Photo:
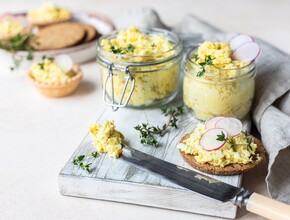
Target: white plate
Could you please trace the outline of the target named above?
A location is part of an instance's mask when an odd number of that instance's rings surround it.
[[[69,48],[55,50],[41,51],[34,51],[34,59],[36,60],[40,59],[43,55],[50,56],[61,54],[65,54],[70,55],[74,63],[78,63],[79,64],[96,58],[96,44],[97,40],[93,40],[93,41],[79,45],[74,46]],[[86,12],[82,11],[73,12],[72,21],[76,21],[86,23],[91,25],[95,27],[101,35],[107,34],[114,30],[114,26],[112,22],[104,16],[99,14]],[[10,53],[0,48],[0,69],[10,69],[10,67],[14,66],[12,57]],[[26,58],[28,54],[26,51],[20,51],[16,53],[16,57],[20,58],[23,57],[20,68],[22,69],[26,69],[30,66],[31,62],[27,61]],[[5,14],[4,16],[10,15],[14,17],[20,18],[25,18],[26,13],[17,13],[13,14]],[[0,15],[1,18],[4,15]]]

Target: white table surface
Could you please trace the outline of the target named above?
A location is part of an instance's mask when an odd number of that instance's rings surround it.
[[[88,128],[98,117],[104,107],[101,97],[101,89],[99,73],[95,61],[82,65],[84,73],[84,78],[75,94],[67,98],[51,99],[41,96],[28,81],[23,72],[12,73],[6,72],[0,72],[0,220],[23,219],[95,219],[122,219],[127,220],[144,219],[216,219],[211,217],[146,207],[103,201],[60,196],[58,189],[58,174],[86,133]],[[158,1],[154,0],[139,1],[135,0],[118,1],[106,0],[87,0],[77,1],[61,0],[62,4],[70,7],[100,12],[115,20],[127,7],[146,6],[152,6],[159,11],[162,19],[169,25],[173,25],[179,22],[185,14],[192,13],[228,31],[244,32],[265,39],[290,54],[290,43],[289,39],[290,29],[289,23],[290,19],[290,1],[284,0],[255,0],[233,1],[227,0],[211,1],[207,0],[199,1],[186,0],[172,1],[162,0]],[[267,195],[264,179],[267,173],[265,164],[259,168],[244,175],[243,186],[253,191]],[[7,11],[17,11],[38,6],[42,1],[33,0],[29,1],[13,0],[8,1],[0,0],[0,13]],[[262,219],[249,213],[242,209],[238,213],[238,219]]]

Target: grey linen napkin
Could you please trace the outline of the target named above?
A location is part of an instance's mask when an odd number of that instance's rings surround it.
[[[252,117],[255,124],[261,134],[261,138],[269,156],[268,174],[266,178],[266,183],[270,196],[285,203],[290,204],[290,56],[281,51],[268,43],[256,38],[261,48],[261,53],[257,63],[257,69],[255,98],[252,110]],[[187,15],[177,26],[172,28],[173,31],[180,33],[187,33],[202,34],[203,39],[217,41],[226,41],[232,37],[235,33],[226,33],[215,27],[203,21],[192,15]],[[145,28],[158,27],[167,27],[161,21],[158,15],[154,10],[146,8],[140,9],[131,9],[125,14],[117,25],[118,28],[128,27],[130,25],[137,25]]]

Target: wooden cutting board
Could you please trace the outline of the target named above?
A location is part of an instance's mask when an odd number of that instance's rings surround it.
[[[229,202],[223,203],[190,191],[163,179],[158,178],[153,175],[138,169],[120,159],[114,159],[105,154],[101,154],[97,158],[89,157],[86,162],[91,162],[92,173],[89,173],[72,164],[74,158],[80,155],[84,154],[88,155],[95,150],[92,144],[92,139],[88,133],[79,146],[59,174],[59,190],[62,195],[88,198],[114,201],[168,209],[222,217],[227,218],[235,218],[236,214],[237,208]],[[138,132],[132,127],[145,122],[155,125],[162,125],[167,122],[167,117],[161,115],[160,109],[148,109],[144,110],[132,109],[121,109],[116,112],[112,112],[111,108],[107,107],[97,121],[98,123],[102,123],[106,120],[114,120],[118,131],[119,130],[126,136],[126,144],[143,152],[154,156],[166,161],[191,169],[194,169],[186,164],[178,152],[177,145],[181,137],[190,132],[194,129],[199,120],[195,119],[192,113],[186,110],[185,114],[181,116],[178,122],[178,129],[173,129],[159,140],[159,145],[157,148],[140,144]],[[242,175],[228,176],[219,176],[209,175],[215,178],[232,185],[241,187]],[[243,125],[248,129],[250,125],[249,120]]]

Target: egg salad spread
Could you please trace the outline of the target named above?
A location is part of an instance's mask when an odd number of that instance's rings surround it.
[[[54,3],[50,2],[51,3],[46,3],[42,6],[39,8],[29,11],[28,15],[28,19],[33,22],[39,22],[43,23],[48,22],[46,23],[56,22],[60,20],[67,20],[71,18],[71,12],[68,10],[67,9],[56,6]]]
[[[113,63],[123,67],[130,66],[130,72],[135,81],[134,90],[130,99],[129,105],[137,107],[142,106],[148,106],[157,101],[166,99],[177,91],[180,71],[180,57],[171,59],[177,52],[174,50],[175,44],[167,39],[164,35],[158,34],[150,34],[141,31],[138,27],[133,26],[127,29],[119,31],[113,39],[103,39],[101,42],[102,49],[108,53],[104,55],[113,62]],[[128,75],[123,71],[113,70],[114,78],[114,96],[118,101],[122,94],[125,82]],[[101,66],[103,85],[108,72],[107,66]],[[110,82],[106,87],[106,91],[109,96],[112,97],[112,88]],[[130,81],[127,89],[125,92],[125,100],[129,95],[132,81]],[[151,64],[156,61],[160,61],[158,64]]]
[[[144,34],[137,26],[132,26],[126,30],[120,30],[118,34],[115,38],[111,39],[103,39],[101,43],[103,49],[109,52],[113,52],[115,54],[126,54],[132,56],[136,56],[129,58],[140,62],[153,58],[156,59],[155,55],[159,55],[158,58],[166,58],[169,54],[164,55],[163,53],[171,50],[174,45],[168,40],[167,40],[165,36],[155,35],[152,36]]]
[[[93,143],[98,152],[102,153],[107,152],[111,157],[116,158],[120,157],[122,153],[124,138],[123,134],[115,129],[115,126],[113,121],[105,121],[103,125],[97,124],[93,124],[89,130],[90,133],[93,139]]]
[[[57,82],[65,82],[73,76],[74,74],[70,72],[69,73],[61,68],[61,67],[54,62],[52,58],[45,58],[38,62],[34,63],[31,67],[29,71],[29,74],[36,80],[40,82],[56,83]]]
[[[184,101],[187,106],[194,111],[195,115],[198,119],[205,120],[217,116],[231,116],[241,119],[245,117],[250,110],[252,102],[254,96],[255,82],[254,78],[256,71],[254,63],[246,63],[236,60],[231,59],[232,50],[231,49],[229,43],[204,41],[206,42],[200,44],[197,50],[191,52],[187,58],[185,66],[185,74],[183,86],[184,96]]]
[[[230,142],[226,142],[220,149],[211,151],[207,151],[202,148],[199,143],[202,136],[206,130],[204,124],[198,124],[197,126],[191,134],[189,138],[184,141],[186,143],[179,143],[178,147],[183,153],[194,155],[197,162],[202,164],[207,163],[211,164],[211,165],[223,167],[230,164],[245,164],[253,162],[256,160],[261,160],[260,156],[256,153],[257,145],[253,142],[253,138],[249,143],[249,138],[246,132],[242,132],[238,135],[234,137],[228,137],[234,145],[230,144]]]
[[[24,31],[24,27],[22,25],[10,18],[5,18],[0,21],[0,40],[5,40],[13,37],[17,35],[18,34],[22,33]]]

